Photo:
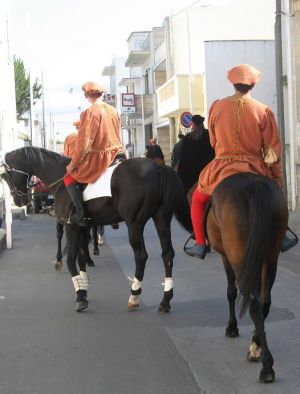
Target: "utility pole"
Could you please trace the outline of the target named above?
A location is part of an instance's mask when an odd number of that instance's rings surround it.
[[[286,166],[285,140],[285,134],[284,111],[284,103],[283,80],[282,53],[282,19],[281,0],[276,0],[276,10],[275,33],[275,38],[276,60],[276,79],[277,101],[278,125],[280,131],[281,145],[281,164],[282,172],[284,187],[285,194],[287,194]]]
[[[29,75],[29,80],[30,100],[29,118],[30,128],[30,144],[33,145],[33,87],[32,82],[31,61],[31,22],[30,15],[31,14],[27,13],[27,47],[28,55]]]
[[[46,135],[45,128],[45,100],[44,87],[43,70],[41,74],[42,90],[42,137],[42,141],[41,141],[43,149],[44,148],[46,148],[46,140],[45,133]]]
[[[190,32],[189,13],[189,7],[187,7],[186,10],[186,14],[187,32],[187,36],[188,50],[188,54],[189,74],[189,95],[190,107],[190,111],[193,115],[194,110],[193,105],[193,100],[192,75],[191,53],[190,36]]]

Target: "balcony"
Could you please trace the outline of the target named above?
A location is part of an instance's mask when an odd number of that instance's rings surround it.
[[[125,67],[134,67],[142,65],[147,59],[150,55],[150,39],[149,32],[133,32],[130,36],[127,41],[128,43],[129,55],[125,63]]]
[[[160,118],[177,116],[182,112],[190,110],[190,98],[189,75],[176,75],[170,79],[160,87],[157,90],[157,95],[158,117]],[[192,75],[193,103],[193,107],[202,113],[204,112],[203,83],[203,77],[200,75]]]
[[[106,66],[103,68],[102,75],[105,76],[111,76],[115,74],[116,72],[116,67],[112,65],[110,66]]]

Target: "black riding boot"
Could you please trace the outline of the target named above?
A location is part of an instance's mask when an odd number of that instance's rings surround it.
[[[75,213],[73,213],[70,217],[70,223],[79,224],[80,224],[83,218],[84,214],[83,200],[82,193],[78,184],[76,183],[66,186],[66,188],[70,196],[75,208]]]

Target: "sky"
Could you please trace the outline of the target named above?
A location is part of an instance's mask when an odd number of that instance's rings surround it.
[[[55,135],[62,140],[69,133],[74,131],[71,123],[79,118],[80,111],[88,106],[82,94],[81,87],[84,82],[91,80],[97,81],[108,87],[109,79],[101,75],[104,67],[110,65],[114,56],[128,56],[127,39],[132,31],[149,30],[157,26],[161,26],[165,17],[190,5],[200,5],[210,3],[217,4],[229,2],[229,0],[165,0],[161,1],[155,0],[47,0],[11,0],[13,46],[15,55],[23,59],[26,67],[30,69],[34,78],[43,76],[45,96],[45,108],[47,119],[51,111],[54,121]],[[37,103],[35,113],[40,113],[41,104]]]

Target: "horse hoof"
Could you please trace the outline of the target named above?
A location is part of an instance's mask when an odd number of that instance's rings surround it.
[[[225,336],[230,338],[239,337],[239,329],[237,328],[233,328],[227,327],[226,329]]]
[[[135,304],[128,302],[128,310],[132,311],[133,310],[137,309],[139,306],[139,304]]]
[[[273,383],[275,379],[275,373],[273,369],[271,367],[271,369],[266,371],[263,369],[261,370],[259,378],[259,382],[262,383]]]
[[[94,249],[93,251],[93,255],[98,256],[99,254],[99,250],[98,249]]]
[[[171,309],[171,306],[169,305],[163,305],[161,303],[158,309],[158,313],[169,313]]]
[[[91,267],[95,266],[95,264],[92,259],[88,261],[87,264],[87,265]]]
[[[247,360],[250,362],[259,362],[261,359],[260,355],[255,355],[253,354],[249,351],[247,354]]]
[[[77,302],[76,305],[76,311],[79,312],[80,312],[88,308],[88,301],[79,301],[81,302]]]
[[[261,350],[260,346],[259,346],[254,342],[252,342],[249,349],[247,356],[247,360],[251,362],[257,362],[261,360]]]
[[[55,263],[55,267],[56,271],[61,272],[62,268],[62,261],[58,261]]]

